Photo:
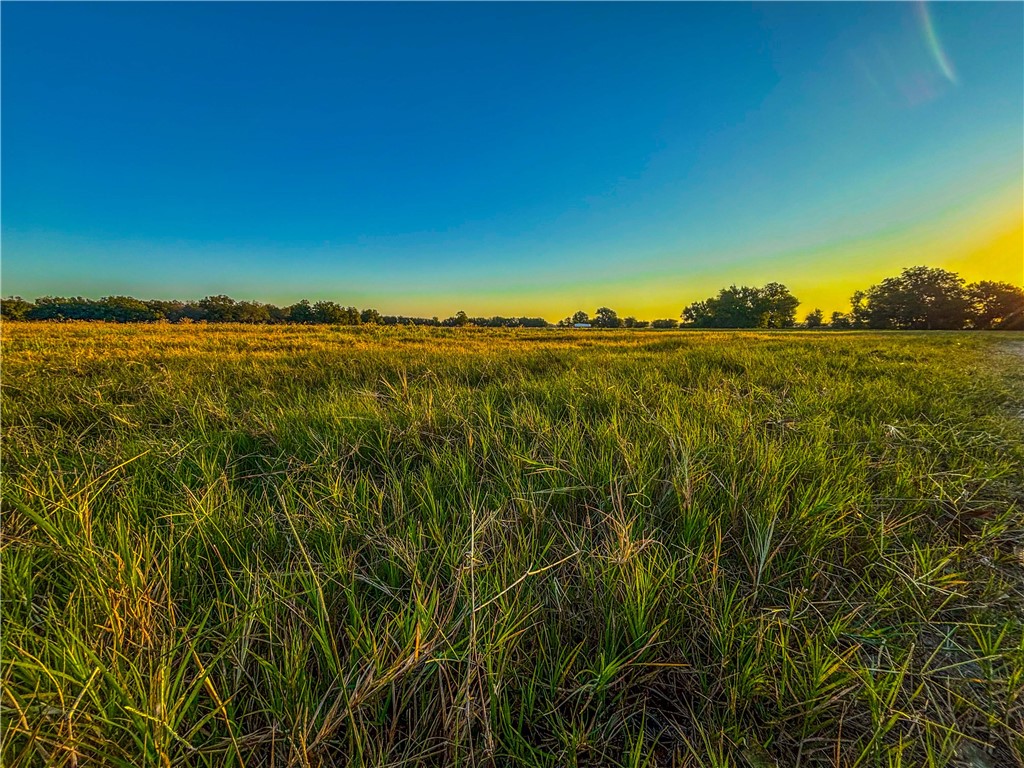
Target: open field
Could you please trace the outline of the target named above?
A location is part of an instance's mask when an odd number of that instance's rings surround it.
[[[598,332],[6,323],[3,328],[2,751],[5,766],[623,765],[628,766],[1010,766],[1024,761],[1024,534],[1024,359],[1022,334]]]

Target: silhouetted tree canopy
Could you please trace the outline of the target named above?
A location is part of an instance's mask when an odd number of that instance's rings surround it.
[[[899,277],[888,278],[864,292],[857,292],[852,300],[855,323],[868,328],[882,329],[886,328],[916,330],[960,329],[966,327],[970,311],[970,298],[964,280],[957,274],[943,269],[923,267],[913,267],[904,270]]]
[[[289,322],[303,324],[313,324],[317,322],[316,317],[316,313],[308,300],[304,299],[287,308],[287,317]]]
[[[343,306],[332,301],[318,301],[311,308],[312,322],[319,324],[344,325],[358,325],[361,321],[360,313],[355,307]]]
[[[236,301],[225,295],[217,295],[215,296],[208,296],[199,301],[198,306],[204,313],[204,319],[210,322],[232,322],[237,321],[238,313],[236,309]]]
[[[795,325],[796,309],[799,302],[783,284],[773,282],[761,287],[734,286],[720,290],[717,296],[693,303],[684,309],[682,317],[690,325],[700,328],[786,328]]]
[[[556,323],[558,327],[572,327],[578,324],[590,324],[591,322],[588,313],[582,310],[578,310],[573,314]]]
[[[1024,288],[1003,282],[981,281],[968,286],[968,296],[973,327],[979,329],[1024,330]]]
[[[864,291],[856,291],[852,297],[850,319],[853,327],[879,329],[925,330],[992,329],[1024,329],[1024,289],[1010,284],[990,281],[968,284],[956,273],[943,269],[918,266],[905,269],[899,276],[888,278]]]
[[[824,324],[824,315],[821,309],[816,308],[805,317],[805,326],[809,329],[814,329],[821,328]]]
[[[470,319],[466,312],[460,310],[453,316],[445,319],[442,323],[443,326],[448,327],[463,327],[470,324]]]
[[[37,299],[32,308],[25,314],[25,319],[32,320],[87,320],[91,319],[102,320],[102,313],[98,308],[98,302],[80,297],[53,297],[45,296]]]
[[[830,323],[830,327],[837,330],[847,330],[853,327],[851,315],[837,311],[834,311],[831,316]]]
[[[481,317],[477,317],[469,318],[469,324],[478,327],[489,327],[493,328],[502,327],[547,327],[550,325],[545,319],[537,317],[510,317],[494,316],[489,318]]]
[[[622,327],[623,323],[615,311],[607,307],[601,307],[596,310],[593,321],[593,325],[600,328],[617,328]]]

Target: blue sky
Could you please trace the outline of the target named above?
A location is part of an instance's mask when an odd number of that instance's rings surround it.
[[[323,298],[404,313],[531,313],[556,319],[576,309],[607,305],[643,316],[675,316],[684,305],[730,283],[787,282],[808,308],[842,309],[851,291],[915,263],[954,266],[970,277],[1022,281],[1024,190],[1024,4],[918,4],[204,4],[4,4],[2,11],[2,293],[196,297],[214,293],[279,302]]]

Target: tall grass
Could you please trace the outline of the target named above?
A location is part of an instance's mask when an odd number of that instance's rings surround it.
[[[620,765],[625,766],[1005,766],[1024,761],[1024,576],[1020,509],[1024,498],[1024,375],[1020,359],[1004,351],[1019,335],[666,333],[5,324],[3,334],[2,598],[2,756],[8,766]]]

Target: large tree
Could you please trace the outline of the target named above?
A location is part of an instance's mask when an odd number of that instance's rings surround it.
[[[587,324],[591,322],[588,315],[584,310],[577,310],[574,314],[559,321],[558,326],[563,327],[572,327],[577,324]]]
[[[162,315],[142,301],[129,296],[111,296],[103,298],[94,305],[97,313],[97,319],[108,321],[124,323],[135,322],[147,322],[160,319]]]
[[[758,298],[759,322],[757,327],[768,328],[785,328],[795,326],[796,310],[800,302],[789,290],[784,284],[772,282],[762,287]]]
[[[942,269],[919,266],[906,269],[897,277],[888,278],[864,292],[859,292],[853,296],[853,313],[857,325],[883,329],[887,328],[917,330],[956,329],[964,328],[970,313],[971,301],[964,281],[958,274]]]
[[[799,301],[783,284],[772,282],[762,287],[734,286],[720,290],[717,296],[693,303],[684,309],[682,317],[685,322],[696,327],[717,328],[779,328],[792,327],[795,323],[796,311]]]
[[[238,313],[235,300],[225,295],[217,295],[213,296],[207,296],[198,302],[198,307],[204,312],[204,319],[210,322],[232,322],[237,319]]]
[[[977,329],[991,329],[1024,330],[1024,289],[1005,282],[981,281],[968,286],[970,308],[969,312],[972,326]]]
[[[307,299],[303,299],[287,308],[289,322],[301,324],[312,324],[317,322],[316,315],[310,303]]]
[[[358,311],[353,307],[346,307],[332,301],[322,300],[312,305],[311,310],[314,322],[319,324],[350,325],[358,324],[361,320]]]
[[[596,310],[593,323],[596,327],[603,328],[617,328],[622,327],[622,321],[614,310],[607,307],[602,307]]]
[[[242,323],[257,324],[269,323],[271,320],[270,306],[254,301],[242,301],[236,304],[233,321]]]

